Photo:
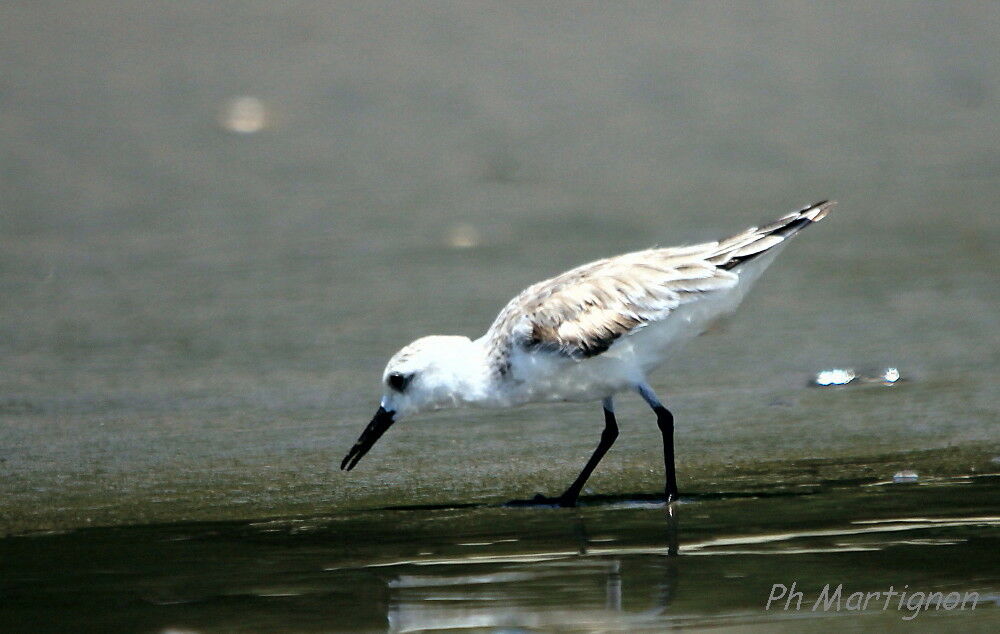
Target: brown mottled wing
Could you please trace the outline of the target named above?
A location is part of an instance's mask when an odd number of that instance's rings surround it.
[[[752,227],[723,241],[692,246],[641,251],[590,263],[529,287],[510,302],[500,313],[487,334],[494,356],[493,363],[500,373],[506,372],[513,347],[548,350],[578,359],[587,358],[603,353],[619,338],[666,317],[677,307],[711,292],[733,287],[738,282],[738,266],[777,245],[806,225],[822,218],[832,204],[825,201],[788,215],[764,227]]]
[[[665,317],[675,308],[702,293],[734,286],[738,278],[736,274],[719,268],[705,259],[716,244],[677,249],[657,249],[629,254],[588,264],[528,288],[506,306],[501,312],[489,333],[499,358],[493,360],[503,373],[512,346],[553,351],[574,358],[587,358],[604,352],[619,338]]]

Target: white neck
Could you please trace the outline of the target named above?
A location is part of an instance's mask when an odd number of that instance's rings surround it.
[[[467,337],[434,335],[422,338],[406,347],[391,360],[386,372],[399,371],[403,373],[408,371],[417,375],[412,384],[404,393],[387,393],[384,399],[386,408],[398,409],[403,416],[422,411],[470,405],[477,406],[490,406],[492,400],[496,398],[495,379],[489,365],[485,347],[481,341],[470,341]]]
[[[441,396],[452,404],[457,405],[489,406],[491,400],[496,398],[496,378],[491,368],[484,344],[481,340],[470,341],[440,358],[439,371]]]

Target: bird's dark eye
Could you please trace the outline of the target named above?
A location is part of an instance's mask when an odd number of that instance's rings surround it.
[[[403,392],[413,378],[413,374],[392,373],[388,376],[387,381],[389,387],[398,392]]]

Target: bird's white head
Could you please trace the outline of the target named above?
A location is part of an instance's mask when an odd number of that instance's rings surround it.
[[[402,418],[423,412],[474,402],[482,395],[488,381],[488,373],[482,347],[468,338],[461,336],[427,336],[414,341],[394,354],[387,364],[382,376],[383,394],[378,411],[342,463],[341,468],[350,470],[392,424]]]
[[[414,341],[394,354],[387,364],[382,377],[383,388],[382,407],[395,413],[397,419],[410,416],[425,411],[452,407],[467,402],[474,388],[473,384],[483,360],[480,348],[465,336],[427,336]]]

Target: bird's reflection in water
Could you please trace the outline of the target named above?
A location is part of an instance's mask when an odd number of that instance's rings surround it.
[[[584,515],[577,513],[571,519],[575,551],[480,556],[439,562],[423,562],[417,574],[400,574],[388,581],[388,623],[390,631],[401,632],[443,629],[486,628],[519,629],[523,628],[568,627],[583,629],[626,628],[659,619],[668,609],[677,592],[678,518],[676,504],[667,507],[664,513],[664,534],[662,543],[652,544],[644,551],[628,548],[616,555],[614,545],[599,539],[593,540],[588,536]]]

